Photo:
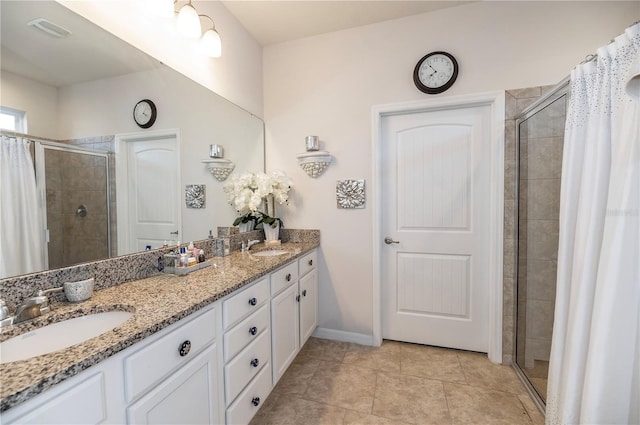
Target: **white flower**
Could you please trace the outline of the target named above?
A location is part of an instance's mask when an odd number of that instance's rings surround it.
[[[224,190],[227,194],[228,202],[236,209],[239,216],[243,216],[252,213],[256,213],[262,207],[263,203],[268,197],[272,196],[275,201],[282,205],[288,203],[288,193],[291,189],[292,183],[291,179],[282,171],[273,171],[268,174],[262,173],[247,173],[240,175],[234,175],[224,186]]]

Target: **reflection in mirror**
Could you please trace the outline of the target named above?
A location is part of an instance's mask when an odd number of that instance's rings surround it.
[[[203,239],[218,226],[230,226],[236,214],[227,203],[222,186],[210,173],[202,160],[209,158],[209,144],[225,145],[225,157],[235,163],[235,173],[264,170],[264,128],[261,120],[112,35],[54,1],[9,2],[3,1],[1,5],[1,105],[4,110],[24,113],[25,130],[16,127],[16,133],[27,133],[31,143],[40,194],[44,200],[42,214],[46,223],[40,231],[50,239],[43,253],[50,269],[127,253],[151,245],[155,249],[162,241],[185,241]],[[126,152],[132,149],[133,141],[147,142],[167,134],[175,135],[176,179],[167,168],[156,167],[154,173],[174,184],[152,185],[156,181],[146,169],[136,180],[125,162]],[[170,231],[124,244],[122,235],[130,235],[133,226],[130,212],[135,208],[157,210],[160,204],[174,209],[173,217],[177,226]],[[157,107],[157,118],[152,127],[145,129],[135,124],[132,107],[142,99],[151,99]],[[42,17],[71,32],[68,37],[56,38],[30,27],[26,23]],[[204,208],[188,208],[185,202],[185,187],[189,185],[204,185]],[[40,268],[8,273],[0,269],[0,278],[40,270]],[[126,188],[129,194],[123,202],[118,194]],[[78,212],[83,204],[86,209],[85,217]],[[154,201],[152,206],[145,206],[145,199]],[[99,220],[103,220],[94,228],[90,222]],[[21,184],[2,180],[2,184]]]

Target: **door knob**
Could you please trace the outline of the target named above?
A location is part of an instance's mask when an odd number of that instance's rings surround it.
[[[396,244],[400,242],[398,241],[396,241],[389,237],[385,237],[384,241],[386,244],[390,244],[394,243]]]

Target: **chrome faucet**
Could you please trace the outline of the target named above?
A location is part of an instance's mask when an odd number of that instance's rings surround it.
[[[252,246],[261,242],[260,240],[249,240],[248,242],[247,240],[247,245],[246,249],[248,252]]]
[[[24,300],[17,308],[14,316],[9,316],[9,312],[7,307],[3,300],[0,300],[0,327],[9,326],[7,325],[15,324],[41,316],[43,314],[50,312],[50,309],[48,295],[54,293],[63,291],[63,287],[59,287],[46,290],[39,290],[35,295]]]
[[[242,245],[242,252],[248,252],[251,247],[252,246],[261,242],[260,240],[247,240],[246,244],[243,240]]]

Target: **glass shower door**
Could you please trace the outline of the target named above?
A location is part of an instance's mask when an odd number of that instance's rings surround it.
[[[518,134],[518,161],[517,294],[516,363],[544,404],[545,398],[554,313],[558,245],[560,190],[564,131],[568,91],[567,87],[553,93],[528,110],[516,121]]]
[[[43,160],[37,161],[38,173],[45,178],[38,178],[38,184],[41,190],[45,189],[47,235],[48,247],[47,251],[49,268],[57,268],[109,257],[110,250],[109,211],[108,157],[106,153],[86,151],[69,146],[42,143],[39,151]]]

